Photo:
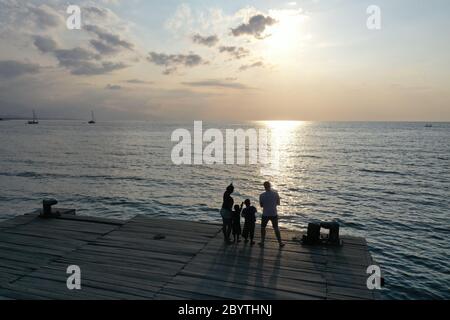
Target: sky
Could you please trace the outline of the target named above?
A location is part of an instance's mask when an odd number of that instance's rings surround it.
[[[114,0],[88,1],[80,0],[24,1],[0,0],[0,116],[28,116],[34,108],[40,117],[57,118],[88,119],[92,109],[98,120],[290,120],[317,121],[450,121],[450,43],[447,38],[450,27],[450,2],[446,0],[374,0],[234,1]],[[65,24],[69,16],[66,12],[68,4],[80,6],[81,10],[81,30],[69,30]],[[380,29],[367,28],[367,7],[375,5],[381,9]]]

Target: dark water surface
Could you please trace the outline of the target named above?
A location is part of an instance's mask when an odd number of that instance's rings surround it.
[[[81,122],[59,121],[42,121],[38,126],[27,126],[21,121],[0,121],[0,220],[28,212],[37,207],[43,197],[56,197],[64,207],[76,208],[79,214],[126,219],[138,214],[203,221],[219,221],[218,210],[224,188],[233,180],[238,192],[234,195],[237,202],[249,198],[256,202],[265,180],[272,180],[283,200],[281,211],[283,225],[302,230],[311,219],[335,220],[341,223],[343,233],[358,235],[367,238],[373,255],[382,267],[387,284],[383,293],[386,298],[404,299],[421,299],[450,298],[450,123],[433,124],[431,129],[420,123],[206,123],[205,127],[229,128],[268,127],[273,134],[269,140],[270,163],[266,165],[254,165],[174,166],[171,161],[171,150],[174,145],[170,140],[171,132],[177,128],[193,129],[193,123],[168,124],[145,122],[106,122],[91,126]]]

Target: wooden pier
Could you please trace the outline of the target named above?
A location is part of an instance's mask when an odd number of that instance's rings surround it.
[[[283,230],[282,235],[286,244],[285,248],[279,250],[269,223],[265,248],[243,244],[224,246],[221,225],[138,216],[128,221],[93,218],[64,214],[58,219],[41,219],[35,213],[0,222],[0,299],[74,299],[78,300],[129,299],[259,299],[263,300],[282,299],[375,299],[375,293],[366,288],[366,268],[373,263],[365,239],[343,236],[343,247],[317,246],[303,246],[293,238],[301,236],[295,232]],[[68,290],[66,283],[69,276],[66,272],[69,265],[78,265],[81,269],[81,290]]]

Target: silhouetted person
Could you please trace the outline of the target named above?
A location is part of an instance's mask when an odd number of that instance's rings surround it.
[[[250,237],[251,245],[255,245],[254,238],[254,234],[256,221],[256,217],[257,209],[253,206],[251,204],[250,200],[246,199],[244,203],[245,203],[246,208],[242,211],[242,216],[244,217],[245,221],[242,235],[245,240],[246,243],[248,243]]]
[[[280,205],[280,198],[278,193],[274,190],[272,190],[270,182],[265,182],[264,184],[265,192],[260,195],[260,205],[263,209],[262,221],[261,230],[261,241],[260,246],[263,247],[265,242],[266,230],[267,225],[270,220],[275,232],[276,237],[279,243],[280,248],[285,247],[281,239],[281,236],[278,224],[278,217],[277,206]]]
[[[241,213],[243,205],[243,203],[241,206],[237,205],[234,206],[234,209],[232,217],[232,222],[233,238],[233,242],[238,243],[240,242],[240,236],[242,232],[241,229]]]
[[[224,241],[227,243],[231,243],[230,237],[232,229],[232,212],[234,201],[231,195],[234,191],[234,187],[231,183],[227,188],[223,196],[223,201],[222,208],[220,212],[223,222],[223,229]]]

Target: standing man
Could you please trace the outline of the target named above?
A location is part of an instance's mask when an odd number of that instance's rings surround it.
[[[272,190],[270,181],[264,183],[265,192],[260,195],[260,205],[263,209],[262,221],[261,230],[261,241],[260,246],[264,247],[266,232],[266,228],[269,221],[271,221],[276,236],[279,243],[280,248],[284,247],[284,244],[281,239],[281,236],[278,224],[278,217],[277,206],[280,205],[280,198],[278,193],[274,190]]]

